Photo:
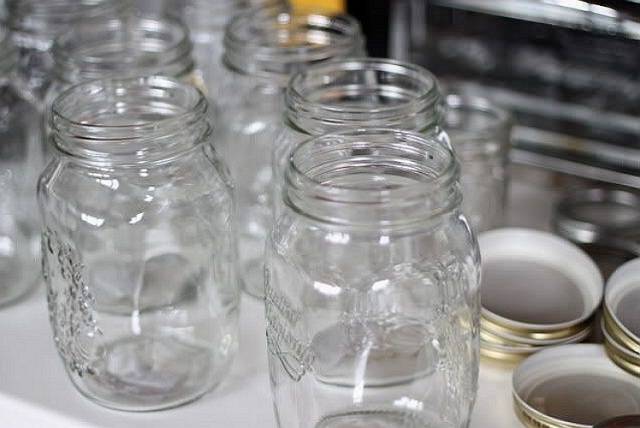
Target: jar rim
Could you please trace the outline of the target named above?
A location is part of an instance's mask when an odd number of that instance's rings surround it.
[[[173,78],[162,76],[149,76],[135,78],[95,80],[78,84],[69,88],[56,98],[52,105],[51,126],[54,133],[54,143],[59,150],[70,155],[87,159],[101,159],[133,156],[141,159],[146,158],[149,152],[168,154],[183,150],[175,143],[168,143],[169,150],[159,146],[148,148],[148,142],[182,134],[195,141],[200,135],[192,129],[203,124],[208,132],[211,126],[207,119],[208,102],[199,89]],[[139,112],[147,113],[142,107],[151,105],[161,110],[152,113],[162,117],[142,120],[127,116],[130,112],[123,107],[122,98],[128,96],[133,100],[132,105]],[[109,123],[96,121],[99,114],[122,118],[127,118],[128,122]],[[159,99],[154,104],[140,96],[137,92],[147,90]],[[107,106],[97,103],[97,111],[92,111],[89,100],[93,97],[97,101],[107,102]],[[169,105],[161,105],[160,100],[173,103],[175,110],[171,111]],[[78,151],[68,143],[68,139],[78,146]],[[83,115],[91,117],[94,122],[89,122]],[[79,96],[83,101],[78,104]]]
[[[301,67],[313,63],[351,55],[363,48],[364,40],[359,22],[349,15],[340,15],[302,14],[277,8],[264,8],[246,12],[238,15],[227,26],[224,38],[224,61],[232,70],[245,74],[276,78],[280,78],[284,87],[292,73]]]
[[[132,16],[124,19],[114,18],[90,24],[79,24],[55,40],[52,50],[57,77],[61,80],[71,83],[111,77],[115,78],[131,76],[161,74],[173,77],[181,77],[193,70],[192,47],[188,28],[180,21],[166,17],[142,17]]]
[[[334,204],[370,207],[386,205],[392,208],[398,205],[424,206],[424,202],[430,198],[437,200],[430,209],[429,218],[448,211],[460,203],[459,178],[459,166],[453,151],[436,139],[413,132],[387,128],[361,128],[332,133],[309,139],[297,145],[291,152],[285,178],[285,197],[289,202],[293,199],[311,199],[326,204]],[[365,185],[336,184],[333,180],[329,181],[320,177],[334,170],[345,175],[354,173],[354,168],[385,168],[385,174],[389,174],[392,167],[406,176],[411,174],[412,181],[404,183]],[[332,217],[340,215],[339,210],[334,207],[326,210],[325,214]],[[337,160],[353,160],[352,165],[336,163],[335,155],[339,156]],[[412,218],[399,218],[394,221],[411,222]],[[367,162],[365,156],[379,157]],[[388,150],[393,154],[385,155],[383,150]],[[436,168],[428,162],[439,163]],[[384,156],[388,157],[385,162],[381,162]]]
[[[378,123],[385,120],[384,126],[400,127],[404,129],[403,124],[411,122],[407,130],[418,131],[437,124],[441,118],[440,104],[442,99],[437,79],[430,71],[418,65],[384,58],[352,58],[354,59],[337,60],[315,65],[297,73],[291,77],[285,96],[285,104],[287,117],[292,123],[305,132],[312,134],[326,133],[326,124],[330,127],[349,126],[365,126],[369,123]],[[334,93],[336,88],[341,88],[351,96],[358,92],[367,92],[379,97],[396,97],[395,103],[387,105],[340,105],[309,98],[312,91],[321,92],[323,88],[318,89],[309,87],[313,82],[320,82],[329,92]],[[397,101],[398,91],[390,94],[393,83],[375,81],[362,87],[356,87],[351,83],[347,89],[343,83],[334,83],[336,79],[343,78],[348,73],[377,73],[379,72],[405,79],[413,86],[404,91],[405,100]],[[345,78],[346,83],[354,79]]]

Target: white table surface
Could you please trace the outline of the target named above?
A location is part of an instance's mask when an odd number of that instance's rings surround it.
[[[226,428],[275,427],[268,380],[263,305],[258,301],[245,296],[242,302],[240,328],[240,351],[230,374],[218,388],[197,401],[179,408],[151,413],[130,413],[113,411],[100,407],[82,396],[73,387],[54,348],[47,314],[44,291],[41,287],[23,300],[10,307],[0,308],[0,428],[69,428],[88,427],[111,428],[129,427],[140,428],[203,428],[222,427]],[[522,428],[512,409],[510,369],[482,362],[480,372],[480,386],[471,428]],[[511,224],[532,224],[543,228],[548,217],[550,202],[549,194],[536,187],[516,183],[512,188]]]

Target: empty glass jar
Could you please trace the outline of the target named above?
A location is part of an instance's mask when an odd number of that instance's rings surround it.
[[[479,253],[475,239],[460,211],[461,195],[458,182],[458,166],[452,151],[435,139],[404,131],[370,128],[316,137],[295,147],[286,170],[282,197],[286,206],[274,229],[267,247],[266,308],[270,377],[279,427],[467,427],[476,392],[478,368],[479,278]]]
[[[193,74],[194,63],[188,29],[180,22],[170,19],[131,16],[121,19],[117,18],[104,20],[96,23],[79,24],[57,39],[52,49],[55,65],[54,70],[55,78],[46,94],[47,116],[50,112],[50,107],[57,96],[73,84],[95,79],[132,77],[137,76],[163,75],[180,79],[194,84],[203,89]]]
[[[349,16],[334,17],[319,15],[294,15],[269,9],[243,14],[233,20],[227,28],[224,43],[225,51],[223,60],[226,70],[221,88],[222,134],[219,147],[223,158],[228,163],[237,188],[238,222],[238,239],[240,255],[240,274],[245,290],[251,294],[260,297],[264,295],[263,255],[265,238],[272,221],[272,173],[271,160],[277,131],[280,125],[283,106],[283,93],[291,74],[312,64],[362,53],[363,41],[359,24]]]
[[[445,147],[449,145],[448,137],[440,126],[443,110],[443,101],[436,78],[424,68],[412,64],[385,59],[357,58],[316,65],[293,76],[285,93],[284,125],[278,135],[273,155],[274,190],[279,196],[290,150],[298,143],[314,135],[320,135],[337,130],[367,127],[386,127],[419,132],[442,142]],[[273,205],[276,219],[282,207],[275,196]]]
[[[37,100],[42,100],[51,81],[52,75],[53,61],[51,57],[50,50],[56,37],[65,32],[75,23],[97,23],[114,16],[120,16],[128,12],[129,0],[7,0],[7,6],[9,14],[8,24],[12,31],[14,40],[19,49],[19,67],[18,80],[24,91]]]
[[[16,67],[18,59],[18,53],[5,29],[0,28],[0,263],[0,306],[21,296],[34,285],[39,277],[37,255],[39,236],[39,226],[35,193],[38,175],[44,167],[43,154],[39,127],[32,124],[37,123],[39,116],[36,109],[15,86]]]
[[[221,81],[220,77],[223,70],[222,61],[224,28],[232,18],[241,13],[246,12],[252,7],[275,7],[284,5],[284,1],[278,0],[167,0],[169,4],[165,6],[169,14],[182,20],[189,27],[194,48],[194,56],[198,70],[202,77],[210,97],[216,101],[218,97],[218,87]]]
[[[504,222],[508,180],[507,167],[512,123],[509,114],[484,98],[451,94],[446,97],[446,111],[444,125],[461,164],[461,181],[463,192],[463,210],[475,232],[480,233],[487,230],[503,226]]]
[[[47,299],[55,343],[72,382],[86,396],[107,407],[137,411],[167,408],[195,399],[216,385],[227,373],[236,350],[239,293],[235,273],[235,253],[233,241],[233,204],[228,175],[213,149],[205,98],[194,87],[163,76],[117,80],[99,80],[77,85],[62,94],[53,104],[53,141],[59,153],[43,173],[39,186],[39,198],[44,227],[42,243],[43,273],[48,287]]]

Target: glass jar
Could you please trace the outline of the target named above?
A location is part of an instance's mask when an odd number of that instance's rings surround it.
[[[44,277],[48,288],[47,299],[55,343],[72,382],[84,395],[105,406],[122,410],[142,411],[172,407],[199,397],[218,383],[228,371],[237,347],[239,289],[236,282],[232,194],[227,173],[212,147],[206,100],[196,88],[166,77],[149,77],[118,80],[99,80],[77,85],[64,92],[53,104],[52,139],[59,153],[42,175],[39,186],[39,201],[44,224],[42,244]]]
[[[186,23],[189,28],[194,49],[194,56],[198,70],[208,90],[208,95],[215,101],[218,97],[218,86],[221,81],[220,76],[223,71],[222,61],[224,29],[231,19],[241,13],[249,11],[253,7],[273,7],[284,6],[284,0],[170,0],[166,8],[169,14],[176,17]]]
[[[440,126],[443,110],[443,101],[436,78],[428,70],[416,65],[387,59],[360,58],[335,61],[314,66],[293,76],[286,90],[284,120],[277,137],[272,160],[275,194],[273,207],[276,219],[281,212],[282,204],[278,203],[289,153],[294,146],[308,138],[339,130],[372,127],[386,127],[419,132],[426,137],[437,139],[445,146],[450,146],[448,137]]]
[[[463,192],[463,210],[476,234],[504,225],[508,178],[507,168],[512,122],[509,114],[486,99],[472,96],[451,94],[446,97],[446,112],[443,125],[448,133],[461,165],[461,181]]]
[[[41,101],[44,97],[52,78],[53,61],[51,57],[50,50],[56,37],[68,30],[71,25],[79,22],[96,23],[114,16],[120,16],[128,12],[129,0],[7,0],[8,16],[8,22],[15,42],[19,49],[19,68],[18,79],[23,90],[36,100]]]
[[[476,240],[460,210],[461,195],[458,182],[458,167],[453,152],[435,139],[405,131],[368,128],[316,137],[297,146],[289,158],[282,197],[286,209],[276,223],[267,246],[266,309],[270,375],[278,423],[282,427],[467,427],[476,392],[478,369],[479,289],[479,253]]]
[[[38,120],[39,116],[36,109],[15,86],[16,67],[18,59],[18,53],[6,29],[0,28],[0,193],[0,265],[0,305],[13,301],[30,289],[39,279],[37,258],[39,235],[39,222],[35,192],[38,176],[44,166],[43,154],[39,129],[33,126],[33,122]]]
[[[332,17],[320,15],[293,15],[272,10],[263,10],[240,15],[228,25],[225,36],[225,51],[223,60],[226,70],[220,98],[222,117],[220,144],[221,157],[228,163],[237,188],[238,232],[241,282],[248,293],[261,298],[264,294],[263,263],[265,237],[272,222],[272,172],[271,161],[273,148],[283,109],[283,93],[291,74],[316,63],[363,53],[363,39],[359,24],[349,16]]]

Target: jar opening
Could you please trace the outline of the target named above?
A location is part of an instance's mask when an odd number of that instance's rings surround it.
[[[130,5],[130,0],[8,0],[7,7],[9,14],[9,24],[12,30],[21,33],[29,33],[37,37],[43,37],[42,43],[52,43],[55,37],[67,30],[69,26],[76,22],[81,22],[87,19],[93,19],[114,16],[125,11]]]
[[[460,204],[460,193],[458,183],[458,165],[453,152],[436,139],[429,139],[415,133],[388,129],[361,129],[326,135],[309,140],[298,145],[291,154],[286,174],[285,203],[296,210],[333,222],[364,223],[373,221],[387,223],[404,222],[432,217],[451,210]]]
[[[202,93],[192,86],[167,77],[153,76],[149,77],[115,80],[98,80],[77,85],[64,92],[53,102],[51,124],[54,134],[54,142],[58,149],[67,154],[89,160],[124,160],[137,159],[157,160],[185,150],[201,142],[203,134],[211,131],[206,117],[207,103]]]
[[[351,16],[299,15],[272,9],[262,9],[240,15],[232,20],[226,30],[224,42],[225,51],[224,60],[227,65],[234,70],[241,73],[280,79],[280,83],[284,86],[292,73],[316,62],[356,55],[363,51],[363,38],[359,23]]]
[[[393,127],[402,129],[420,131],[438,124],[441,117],[441,97],[436,78],[424,68],[416,65],[385,59],[372,58],[337,61],[314,66],[293,76],[288,87],[285,97],[288,118],[296,127],[309,134],[319,135],[334,129],[373,126]]]
[[[99,78],[137,76],[159,74],[175,77],[182,77],[192,71],[194,66],[191,54],[192,48],[187,27],[175,20],[131,17],[127,19],[113,19],[90,24],[78,25],[55,42],[53,52],[58,78],[69,83],[73,83]]]

